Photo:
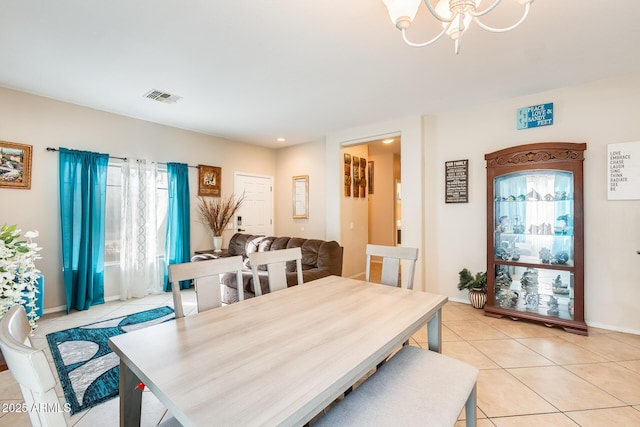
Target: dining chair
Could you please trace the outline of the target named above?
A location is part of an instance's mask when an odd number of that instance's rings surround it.
[[[287,262],[296,261],[297,281],[299,286],[303,284],[302,265],[302,254],[300,246],[295,248],[250,253],[249,257],[253,278],[255,296],[262,296],[262,289],[260,283],[258,271],[260,266],[266,265],[268,274],[269,291],[272,292],[287,288],[286,269]]]
[[[390,286],[398,287],[400,280],[400,272],[401,260],[405,260],[409,261],[407,274],[406,289],[412,289],[415,270],[415,266],[418,254],[418,248],[387,246],[369,244],[366,247],[366,269],[365,280],[370,281],[371,262],[372,256],[378,256],[383,258],[382,262],[381,283]]]
[[[171,284],[175,314],[175,318],[184,317],[184,310],[181,297],[180,282],[187,280],[193,280],[196,292],[197,308],[199,312],[222,306],[220,283],[220,275],[229,272],[236,271],[236,276],[239,300],[244,300],[242,273],[243,264],[241,255],[233,257],[225,257],[201,261],[176,264],[171,264],[168,266],[169,274],[169,280]]]
[[[25,403],[32,426],[66,426],[64,414],[64,406],[60,403],[55,390],[56,381],[49,364],[43,351],[32,347],[29,337],[31,330],[24,307],[20,305],[14,305],[0,320],[0,349],[11,373],[20,386]]]

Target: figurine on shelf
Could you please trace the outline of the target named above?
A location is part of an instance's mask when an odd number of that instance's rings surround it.
[[[554,200],[554,196],[550,195],[552,194],[549,194],[549,193],[545,195],[544,198],[547,201],[552,201]]]
[[[550,308],[547,310],[547,314],[557,316],[559,313],[559,307],[558,300],[554,296],[550,296],[549,300],[546,305]]]
[[[564,284],[561,279],[561,275],[557,275],[557,276],[553,281],[552,286],[553,293],[565,295],[569,294],[568,284]]]
[[[525,225],[521,223],[521,220],[519,216],[515,216],[513,222],[513,232],[516,234],[523,234],[525,229]]]
[[[508,216],[507,216],[504,215],[499,217],[497,226],[496,227],[496,231],[501,232],[505,232],[507,228],[508,222]]]
[[[506,268],[500,267],[499,266],[499,270],[496,276],[495,281],[496,288],[507,289],[510,287],[513,280]]]
[[[526,196],[523,194],[521,194],[516,198],[520,201],[524,201],[526,200]]]
[[[523,274],[520,281],[522,289],[528,292],[537,292],[538,286],[538,271],[533,268],[527,268]]]
[[[555,194],[555,200],[566,200],[567,198],[567,193],[564,191],[556,191]]]
[[[542,248],[539,252],[539,256],[542,263],[544,264],[548,264],[550,263],[551,255],[551,251],[547,248]]]
[[[538,310],[539,302],[539,295],[536,293],[527,293],[525,296],[525,301],[526,309],[529,311],[536,311]]]
[[[533,189],[528,193],[526,195],[527,200],[533,201],[537,201],[541,200],[541,197],[539,193],[534,189]]]
[[[502,307],[507,308],[514,308],[516,307],[519,296],[517,292],[510,289],[496,289],[496,304]]]
[[[519,251],[517,247],[515,247],[512,252],[511,259],[513,261],[519,261],[520,259],[520,255]]]
[[[559,252],[553,256],[550,262],[552,264],[559,264],[563,265],[568,263],[569,257],[568,253],[566,251],[562,251],[560,252]]]
[[[568,226],[569,216],[570,215],[566,214],[557,217],[557,221],[561,221],[560,225],[555,227],[555,231],[554,229],[556,235],[566,235],[569,228]]]

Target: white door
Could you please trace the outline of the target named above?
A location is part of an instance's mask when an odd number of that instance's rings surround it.
[[[273,235],[273,178],[271,177],[253,175],[240,173],[236,173],[234,189],[235,194],[245,194],[245,198],[243,203],[238,211],[234,220],[235,231],[248,234],[269,236]]]

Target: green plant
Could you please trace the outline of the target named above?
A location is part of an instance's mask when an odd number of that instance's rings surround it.
[[[30,231],[25,233],[26,240],[21,240],[21,230],[17,229],[15,224],[10,226],[5,224],[0,227],[0,318],[14,305],[25,304],[31,328],[35,328],[35,323],[38,317],[36,313],[37,290],[36,283],[39,277],[39,271],[35,266],[35,260],[40,258],[37,252],[41,249],[32,239],[38,237],[38,231]]]
[[[465,289],[470,290],[480,290],[486,293],[487,289],[487,276],[486,272],[479,272],[474,275],[467,268],[463,268],[459,273],[459,278],[458,289],[461,290]]]

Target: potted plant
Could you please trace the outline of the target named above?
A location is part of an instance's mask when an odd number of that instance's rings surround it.
[[[486,272],[480,272],[473,275],[467,268],[463,268],[459,273],[459,277],[458,290],[468,289],[469,293],[469,300],[474,308],[483,308],[487,300],[487,276]]]
[[[209,198],[199,197],[199,204],[198,209],[203,222],[210,227],[213,234],[213,244],[215,252],[221,252],[222,248],[222,234],[225,229],[243,203],[245,196],[244,194],[237,198],[237,200],[233,194],[227,197]]]
[[[35,260],[41,258],[38,253],[41,249],[33,240],[39,235],[37,231],[30,231],[25,233],[26,240],[22,238],[20,229],[16,229],[16,225],[4,225],[0,226],[0,318],[15,305],[24,304],[31,327],[35,328],[38,317],[36,308],[37,294],[37,282],[40,272],[35,266]]]

